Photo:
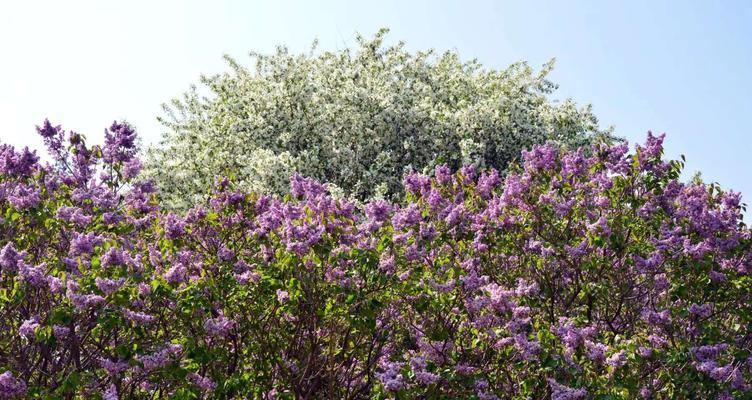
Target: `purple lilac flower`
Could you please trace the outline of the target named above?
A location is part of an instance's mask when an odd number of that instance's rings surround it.
[[[124,284],[125,280],[124,278],[120,278],[116,280],[108,279],[110,278],[106,278],[96,277],[95,282],[96,286],[106,295],[110,295],[116,291]]]
[[[191,382],[197,386],[203,391],[211,391],[216,388],[216,384],[210,379],[204,376],[195,373],[188,374],[188,378]]]
[[[395,259],[394,255],[387,255],[383,253],[379,262],[379,269],[384,272],[389,273],[393,273],[395,269]]]
[[[19,275],[23,281],[28,283],[32,286],[40,288],[48,286],[48,278],[51,278],[46,275],[47,266],[45,262],[36,266],[30,266],[23,262],[19,262]]]
[[[93,252],[94,246],[95,246],[101,243],[101,238],[94,232],[86,234],[74,233],[73,239],[71,240],[70,249],[70,255],[74,257],[82,255],[89,255]]]
[[[113,122],[110,128],[105,130],[105,144],[102,150],[103,154],[103,160],[107,163],[126,162],[130,160],[135,156],[136,150],[136,132],[129,124]]]
[[[603,363],[606,359],[606,352],[608,351],[608,347],[600,343],[594,342],[587,340],[585,344],[587,351],[587,357],[591,360],[597,363]]]
[[[39,158],[34,151],[29,151],[28,146],[19,152],[16,152],[14,147],[6,144],[0,144],[0,174],[17,177],[19,178],[31,176],[32,173],[37,165]]]
[[[254,282],[256,283],[260,281],[261,275],[257,272],[248,270],[239,274],[234,274],[235,279],[242,284],[247,284],[250,282]]]
[[[376,222],[383,222],[387,220],[389,215],[392,210],[392,206],[387,202],[383,200],[374,200],[366,205],[365,210],[366,215],[371,221]]]
[[[327,192],[325,186],[310,178],[305,178],[298,174],[294,174],[290,179],[291,193],[294,196],[299,198],[304,196],[309,199],[313,199],[319,197]]]
[[[701,318],[709,318],[712,313],[712,304],[708,303],[700,305],[694,303],[689,307],[688,311],[693,315],[697,316]]]
[[[644,145],[644,146],[637,145],[638,153],[638,159],[641,165],[644,165],[651,161],[657,157],[659,157],[663,150],[663,142],[666,134],[662,134],[658,136],[653,136],[652,132],[648,131],[648,136]]]
[[[185,282],[187,275],[188,270],[183,263],[177,263],[168,269],[164,275],[164,276],[168,283],[177,284]]]
[[[234,252],[228,248],[224,246],[221,246],[217,254],[218,254],[218,258],[223,261],[231,261],[234,256]]]
[[[721,344],[707,345],[692,348],[691,350],[695,356],[700,362],[707,361],[713,361],[722,353],[728,348],[728,345],[724,343],[719,343]]]
[[[499,177],[498,173],[495,169],[488,172],[483,172],[478,180],[477,189],[483,198],[489,199],[492,191],[501,181]]]
[[[165,218],[164,225],[165,233],[167,238],[173,240],[177,239],[181,237],[185,234],[185,229],[186,223],[177,216],[170,212]]]
[[[549,378],[547,380],[551,389],[552,395],[552,400],[575,400],[583,398],[587,396],[588,392],[584,388],[576,389],[568,387],[557,382],[553,379]]]
[[[141,170],[142,165],[139,159],[133,158],[125,163],[123,167],[122,173],[123,177],[126,181],[137,177]]]
[[[86,214],[81,208],[77,207],[73,207],[61,206],[57,211],[56,215],[59,218],[72,223],[82,228],[92,222],[92,216]]]
[[[40,320],[38,315],[24,321],[19,328],[19,334],[24,337],[29,338],[34,337],[36,329],[40,326],[39,320]]]
[[[392,224],[395,230],[401,230],[410,225],[416,224],[421,220],[421,216],[420,211],[417,204],[412,203],[407,207],[396,212],[392,219]]]
[[[477,393],[479,400],[498,400],[499,397],[488,391],[489,387],[488,383],[485,379],[480,379],[475,382],[476,395]]]
[[[136,324],[145,325],[151,324],[157,318],[153,316],[145,313],[133,311],[126,308],[122,309],[123,314],[127,319]]]
[[[276,292],[277,300],[281,303],[285,303],[290,300],[289,299],[290,297],[288,292],[284,290],[280,289],[277,289]]]
[[[522,155],[525,162],[525,167],[527,171],[529,169],[534,170],[550,170],[555,168],[558,151],[555,147],[548,145],[536,145],[529,151],[523,150]]]
[[[7,196],[7,199],[11,205],[20,210],[36,207],[41,201],[39,190],[33,186],[22,184],[16,184]]]
[[[228,335],[236,323],[232,320],[227,318],[221,314],[215,318],[207,319],[204,324],[204,328],[210,336],[217,337],[223,337]]]
[[[413,357],[410,361],[410,365],[416,380],[422,385],[429,385],[437,382],[440,378],[439,376],[426,370],[427,364],[425,358],[419,356],[417,357]]]
[[[0,251],[0,266],[4,271],[13,272],[17,271],[19,262],[22,261],[26,253],[16,251],[15,247],[14,247],[12,242],[8,242]]]
[[[128,369],[130,367],[128,363],[122,360],[118,361],[113,361],[109,359],[105,358],[99,358],[99,366],[106,370],[109,375],[117,375]]]
[[[11,398],[19,396],[25,394],[27,389],[26,385],[22,380],[16,379],[10,371],[6,371],[0,375],[0,397],[5,398]]]
[[[52,276],[48,276],[46,277],[48,286],[51,292],[56,294],[61,293],[62,293],[63,289],[63,285],[62,280],[56,277]]]
[[[709,272],[709,274],[711,281],[717,283],[727,282],[727,277],[724,273],[713,270]]]
[[[55,337],[59,340],[61,340],[67,337],[70,332],[70,328],[64,326],[58,325],[53,325],[53,333]]]
[[[626,355],[624,350],[621,350],[609,356],[606,360],[606,364],[614,367],[619,368],[623,366],[627,363]]]
[[[528,340],[523,334],[519,334],[514,337],[515,341],[515,345],[518,351],[521,358],[527,361],[532,361],[536,359],[541,350],[541,344],[535,340]]]
[[[411,173],[404,177],[404,182],[405,190],[415,194],[419,194],[426,190],[430,187],[430,178],[425,175],[415,173]]]
[[[174,358],[182,353],[182,346],[175,344],[169,344],[153,354],[135,356],[137,357],[135,358],[142,363],[144,368],[147,372],[167,366]]]
[[[85,310],[90,308],[95,307],[105,302],[105,300],[102,296],[91,294],[78,294],[79,286],[76,282],[68,279],[67,284],[67,291],[66,296],[78,310]]]
[[[445,164],[438,166],[435,169],[434,175],[438,184],[442,185],[446,185],[450,183],[453,179],[450,168]]]
[[[103,394],[103,400],[117,400],[119,399],[117,390],[116,385],[112,384],[107,387],[107,388]]]
[[[100,261],[102,266],[106,268],[124,264],[125,258],[122,250],[114,247],[111,247],[101,256]]]
[[[144,296],[146,296],[150,294],[152,290],[150,285],[146,283],[142,282],[137,285],[138,289],[139,295]]]
[[[387,391],[396,392],[405,388],[406,386],[404,379],[400,371],[403,363],[385,361],[380,363],[381,372],[376,372],[376,377],[381,383]]]
[[[460,169],[459,173],[467,179],[471,181],[475,179],[477,171],[476,172],[476,167],[473,165],[465,165],[460,168]]]

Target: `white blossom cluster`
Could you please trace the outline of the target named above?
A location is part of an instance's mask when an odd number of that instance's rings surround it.
[[[294,55],[282,46],[272,55],[252,54],[256,67],[250,70],[226,56],[231,69],[225,73],[200,79],[211,94],[203,96],[196,87],[165,107],[165,115],[159,119],[168,128],[160,145],[147,150],[146,175],[157,183],[167,207],[180,209],[207,198],[207,189],[218,176],[230,176],[245,189],[283,195],[288,189],[288,177],[295,172],[326,182],[337,192],[357,200],[376,197],[399,198],[403,174],[409,171],[424,171],[444,162],[454,168],[467,164],[502,170],[531,145],[548,141],[570,146],[583,146],[598,136],[610,137],[610,132],[600,130],[590,106],[579,106],[569,99],[558,103],[549,97],[557,86],[545,78],[553,66],[553,60],[536,73],[526,62],[515,63],[503,70],[486,69],[475,60],[464,62],[451,50],[437,56],[433,50],[408,52],[402,43],[389,47],[382,41],[387,30],[382,30],[371,40],[358,36],[358,48],[331,52],[317,52],[315,43],[309,54]]]

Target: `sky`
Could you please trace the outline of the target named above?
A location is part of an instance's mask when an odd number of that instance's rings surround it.
[[[602,126],[614,126],[615,133],[633,143],[642,141],[648,130],[666,134],[666,155],[671,158],[686,155],[688,176],[699,170],[706,182],[719,182],[722,187],[742,192],[747,203],[752,204],[752,137],[748,121],[752,114],[752,1],[437,1],[265,1],[75,1],[0,1],[0,142],[42,149],[34,128],[46,118],[99,142],[112,120],[127,120],[138,128],[145,145],[158,142],[162,129],[156,119],[164,103],[186,91],[201,75],[227,71],[223,53],[249,65],[248,51],[268,53],[281,43],[295,52],[306,52],[317,37],[323,50],[353,47],[355,32],[371,37],[381,26],[392,29],[386,41],[405,41],[409,49],[456,50],[464,60],[476,58],[488,68],[502,68],[521,59],[538,68],[553,57],[558,61],[550,79],[560,85],[555,99],[572,98],[582,104],[592,103]]]

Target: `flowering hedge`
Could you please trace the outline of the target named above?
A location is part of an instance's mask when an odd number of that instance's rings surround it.
[[[428,170],[445,163],[456,170],[464,164],[503,170],[520,156],[520,150],[549,141],[579,147],[609,133],[600,129],[590,106],[580,106],[570,99],[557,103],[550,97],[557,86],[546,78],[554,63],[547,64],[538,72],[522,61],[500,70],[484,68],[478,61],[463,62],[455,51],[434,55],[432,50],[409,52],[402,44],[388,46],[383,43],[386,29],[370,40],[359,37],[355,49],[296,55],[283,48],[270,55],[253,54],[256,65],[251,70],[228,58],[231,69],[223,74],[202,78],[202,91],[194,89],[172,102],[161,119],[167,129],[161,146],[151,148],[144,170],[160,190],[163,207],[182,210],[206,200],[208,188],[217,175],[234,174],[234,182],[244,190],[282,195],[288,192],[288,178],[296,172],[334,186],[343,196],[364,200],[377,196],[395,200],[403,196],[401,181],[405,172]]]
[[[376,199],[361,209],[333,197],[316,181],[295,175],[290,180],[290,193],[284,200],[237,190],[227,179],[217,182],[210,203],[181,215],[160,211],[151,184],[135,181],[140,165],[135,155],[134,132],[127,124],[112,124],[103,147],[86,147],[82,137],[71,133],[66,144],[63,130],[48,123],[39,128],[55,164],[41,165],[35,153],[2,145],[0,154],[0,398],[485,398],[747,398],[752,392],[752,248],[752,235],[741,219],[740,195],[711,186],[679,182],[681,163],[662,161],[662,137],[651,137],[632,154],[626,145],[594,147],[587,157],[582,151],[562,152],[551,146],[533,147],[503,180],[494,170],[436,168],[431,177],[412,173],[405,178],[406,199],[398,204]]]

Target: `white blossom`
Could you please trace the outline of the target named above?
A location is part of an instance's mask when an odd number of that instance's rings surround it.
[[[203,97],[195,87],[165,108],[166,114],[160,119],[168,129],[161,144],[149,150],[145,174],[156,182],[168,208],[182,208],[206,198],[207,189],[217,176],[232,176],[242,188],[281,195],[288,190],[287,179],[294,171],[334,185],[350,198],[365,199],[376,196],[399,198],[402,175],[411,170],[423,171],[445,163],[455,168],[465,164],[503,169],[518,158],[522,149],[547,141],[578,146],[586,144],[596,136],[610,136],[608,131],[601,131],[589,106],[579,107],[571,100],[555,102],[548,98],[556,86],[545,78],[554,64],[550,61],[537,73],[526,63],[518,62],[501,71],[485,68],[476,61],[462,62],[456,52],[449,51],[437,56],[432,50],[409,53],[402,43],[387,47],[382,41],[387,30],[381,30],[371,41],[358,36],[358,49],[318,53],[314,46],[309,54],[295,55],[282,46],[272,55],[253,54],[256,69],[250,70],[227,56],[231,71],[201,80],[211,94]]]

